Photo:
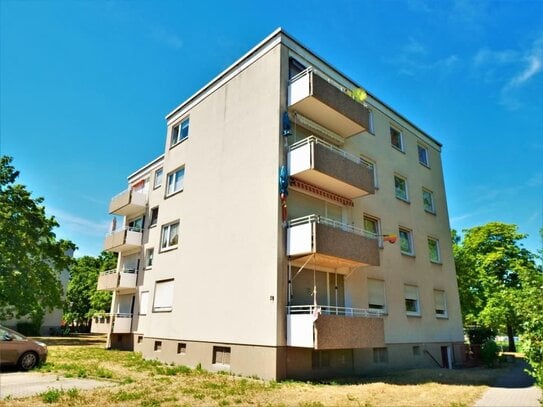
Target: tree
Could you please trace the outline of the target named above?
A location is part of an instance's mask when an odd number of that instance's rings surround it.
[[[67,323],[82,326],[86,329],[90,327],[90,320],[96,312],[104,312],[108,311],[111,303],[111,293],[107,291],[97,291],[97,283],[99,275],[103,271],[115,268],[116,264],[116,257],[113,253],[102,252],[99,257],[86,256],[76,259],[74,264],[70,271],[70,281],[68,285],[66,303],[64,317]]]
[[[516,351],[514,336],[523,330],[523,323],[525,316],[518,300],[525,295],[532,274],[537,272],[537,268],[533,254],[521,246],[519,242],[527,236],[519,233],[516,225],[506,224],[498,222],[492,222],[485,225],[472,228],[464,231],[464,240],[460,241],[455,231],[453,231],[453,247],[458,278],[459,291],[464,323],[468,325],[476,324],[492,328],[507,333],[509,344],[509,351]]]
[[[28,316],[36,325],[40,325],[46,312],[62,306],[62,288],[59,277],[61,271],[69,267],[72,260],[68,253],[76,248],[72,242],[57,239],[53,230],[59,226],[55,218],[46,216],[42,197],[34,198],[24,185],[15,183],[19,173],[11,164],[13,158],[1,155],[0,163],[0,319]]]

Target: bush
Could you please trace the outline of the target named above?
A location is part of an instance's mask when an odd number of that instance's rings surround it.
[[[470,327],[465,330],[467,334],[469,339],[470,345],[481,345],[487,341],[492,339],[495,335],[494,331],[490,328],[477,326],[473,327]]]
[[[481,356],[483,361],[487,367],[491,368],[495,367],[497,360],[498,362],[499,347],[494,340],[488,339],[482,344],[481,349]]]
[[[16,330],[23,335],[28,336],[39,336],[40,334],[40,325],[32,322],[18,322],[16,326]]]

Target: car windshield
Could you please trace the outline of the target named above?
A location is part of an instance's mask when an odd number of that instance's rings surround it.
[[[26,338],[16,332],[2,326],[0,326],[0,340],[4,341],[11,340],[23,340]]]

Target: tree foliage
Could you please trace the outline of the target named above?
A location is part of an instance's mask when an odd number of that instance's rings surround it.
[[[88,328],[90,325],[90,320],[93,315],[98,312],[105,312],[109,311],[111,300],[111,292],[97,290],[97,283],[99,275],[103,271],[115,268],[117,258],[113,253],[103,252],[98,257],[86,256],[76,259],[74,264],[70,271],[71,276],[67,291],[67,298],[64,317],[67,323]]]
[[[527,295],[530,299],[526,298],[527,303],[538,299],[527,294],[534,275],[542,275],[535,262],[535,256],[523,247],[520,242],[526,235],[519,233],[516,225],[506,224],[498,222],[492,222],[485,225],[472,228],[464,231],[464,238],[462,242],[453,230],[453,246],[458,278],[459,290],[464,322],[468,325],[479,325],[491,328],[507,334],[509,339],[509,351],[515,351],[514,336],[524,330],[523,323],[526,317],[525,309],[521,305],[519,299]]]
[[[54,217],[47,217],[43,204],[44,198],[34,198],[24,185],[15,183],[20,173],[11,165],[12,157],[0,156],[0,319],[27,316],[36,322],[41,324],[44,314],[54,308],[62,307],[62,288],[59,277],[62,270],[68,268],[72,261],[67,252],[75,250],[75,245],[68,241],[57,239],[53,231],[59,225]]]

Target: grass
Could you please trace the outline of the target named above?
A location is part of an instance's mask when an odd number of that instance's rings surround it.
[[[114,381],[118,385],[90,390],[50,390],[34,397],[22,399],[4,399],[3,404],[9,406],[45,405],[74,406],[102,406],[106,405],[131,406],[283,406],[306,407],[339,406],[373,407],[386,406],[440,406],[459,407],[472,405],[482,394],[488,385],[507,370],[478,368],[459,370],[431,369],[416,369],[398,372],[381,377],[347,379],[316,383],[292,381],[276,382],[267,382],[254,378],[242,378],[231,375],[207,372],[200,366],[194,369],[183,366],[168,365],[152,360],[145,360],[137,353],[103,349],[104,338],[85,335],[74,338],[41,338],[50,345],[48,362],[39,369],[43,372],[53,372],[60,375]]]

